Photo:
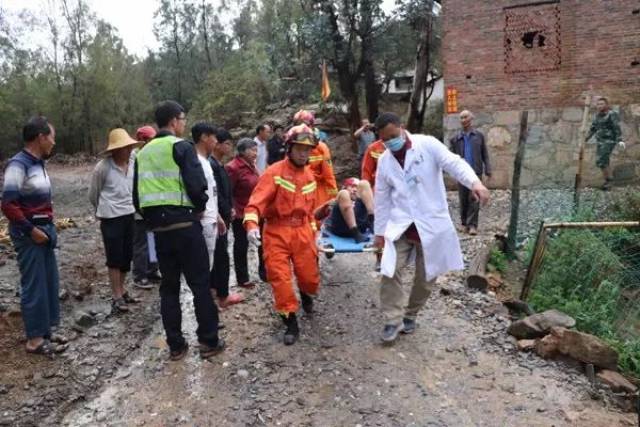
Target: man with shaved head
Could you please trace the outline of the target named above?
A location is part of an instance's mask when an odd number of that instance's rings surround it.
[[[474,116],[469,110],[463,110],[459,116],[462,130],[453,136],[450,140],[450,150],[464,159],[471,166],[478,177],[482,178],[483,174],[490,178],[491,176],[491,169],[489,157],[484,135],[478,130],[473,127],[473,122]],[[461,217],[462,227],[471,235],[476,235],[478,226],[479,212],[480,205],[468,188],[459,185],[459,190]]]

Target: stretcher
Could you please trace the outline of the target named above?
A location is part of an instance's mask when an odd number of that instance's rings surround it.
[[[349,253],[372,252],[377,252],[377,248],[374,247],[373,242],[373,234],[369,233],[365,235],[368,239],[367,241],[360,243],[355,242],[354,238],[346,237],[341,237],[334,234],[325,228],[323,228],[319,239],[318,240],[318,247],[319,251],[324,253],[330,259],[335,253]]]

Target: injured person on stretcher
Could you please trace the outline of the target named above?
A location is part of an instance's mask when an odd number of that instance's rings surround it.
[[[353,238],[358,243],[367,242],[373,228],[373,214],[374,210],[373,197],[373,193],[370,184],[366,181],[355,178],[347,178],[343,183],[342,188],[338,193],[336,198],[325,203],[316,209],[314,213],[315,219],[319,221],[323,221],[327,230],[336,236]]]

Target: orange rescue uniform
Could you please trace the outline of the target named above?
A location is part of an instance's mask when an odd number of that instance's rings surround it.
[[[317,195],[316,206],[319,206],[327,201],[336,197],[338,191],[335,177],[332,165],[331,154],[329,147],[324,142],[320,141],[317,147],[312,150],[309,157],[309,165],[314,176],[318,186]]]
[[[361,179],[368,181],[372,188],[375,186],[375,179],[378,161],[380,157],[386,149],[382,140],[377,140],[369,145],[366,150],[363,158],[361,172]]]
[[[313,215],[317,194],[317,185],[310,167],[299,168],[294,165],[286,158],[267,168],[259,180],[244,211],[244,224],[247,231],[257,228],[261,219],[265,222],[262,234],[264,259],[268,280],[271,284],[277,312],[284,315],[297,312],[299,304],[292,282],[292,265],[300,291],[310,295],[315,295],[319,289],[320,277],[317,259],[318,251],[315,240],[316,225]]]

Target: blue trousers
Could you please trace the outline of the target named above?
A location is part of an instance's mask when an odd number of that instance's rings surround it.
[[[17,259],[21,276],[21,308],[27,339],[51,336],[51,329],[59,324],[60,311],[59,306],[59,276],[56,258],[54,250],[57,242],[56,230],[54,225],[38,226],[51,238],[46,245],[37,245],[29,236],[15,230],[11,230],[11,238],[17,254]]]

